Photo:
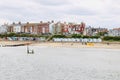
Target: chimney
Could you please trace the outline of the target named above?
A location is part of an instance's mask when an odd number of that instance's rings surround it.
[[[66,24],[66,22],[63,23]]]
[[[48,24],[50,24],[50,21],[48,21]]]
[[[52,20],[51,23],[54,23],[54,20]]]
[[[44,22],[40,21],[41,24]]]
[[[18,24],[21,24],[21,22],[18,22]]]
[[[16,22],[13,22],[13,26],[15,23]]]

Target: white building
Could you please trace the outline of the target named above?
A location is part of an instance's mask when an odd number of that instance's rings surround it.
[[[14,25],[13,27],[13,31],[16,33],[21,32],[21,25]]]
[[[9,32],[12,32],[17,33],[22,32],[23,29],[22,28],[23,23],[22,25],[21,22],[17,23],[12,22],[14,23],[8,26],[11,27],[11,31]]]
[[[54,34],[55,28],[55,23],[53,22],[49,24],[49,33]]]
[[[1,25],[0,28],[0,33],[6,33],[7,31],[7,25]]]
[[[120,36],[120,28],[116,28],[109,30],[108,35],[111,36]]]

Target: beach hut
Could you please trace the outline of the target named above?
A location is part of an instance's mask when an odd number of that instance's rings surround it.
[[[57,38],[53,38],[53,41],[56,42],[57,40]]]
[[[56,43],[57,42],[61,40],[59,38],[55,38]]]
[[[93,42],[97,42],[97,38],[96,40],[94,37]]]
[[[18,40],[20,41],[23,41],[23,38],[21,37],[20,36]]]
[[[85,38],[84,37],[83,42],[88,42],[88,40],[89,39]]]
[[[11,41],[12,41],[12,38],[11,37],[7,37],[8,40]]]
[[[72,38],[72,42],[75,42],[77,40],[74,38]]]
[[[80,42],[80,39],[78,38],[76,38],[76,42]]]
[[[90,40],[87,42],[93,42],[93,39],[89,38],[88,40]]]
[[[98,42],[102,42],[102,39],[98,38],[97,41]]]
[[[55,42],[56,42],[56,39],[55,38],[51,39]]]
[[[68,42],[68,40],[69,39],[65,38],[65,42]]]
[[[58,38],[58,41],[61,42],[62,42],[62,39],[64,38]]]
[[[17,40],[17,37],[11,37],[12,40],[15,41]]]
[[[67,42],[71,42],[71,38],[66,39],[69,41]]]
[[[66,41],[65,40],[65,38],[62,38],[62,42]]]
[[[83,42],[83,38],[80,38],[80,42]]]

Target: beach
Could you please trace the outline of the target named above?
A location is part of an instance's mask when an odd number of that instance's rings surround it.
[[[110,43],[112,44],[102,43],[89,43],[93,45],[88,45],[84,43],[80,43],[70,42],[69,43],[65,42],[45,42],[47,43],[41,42],[43,43],[35,43],[30,45],[35,46],[45,46],[58,47],[67,47],[71,48],[69,47],[76,48],[99,48],[112,49],[120,49],[120,43],[118,44]]]
[[[29,41],[0,41],[0,45],[4,45],[2,46],[6,45],[10,46],[9,45],[11,46],[12,45],[18,45],[18,46],[22,44],[25,45],[30,44],[28,45],[35,46],[43,46],[58,47],[66,47],[71,48],[69,47],[76,48],[98,48],[113,49],[120,49],[120,42],[106,42],[96,43],[92,43],[92,45],[86,45],[85,43],[77,42],[43,42]]]
[[[34,54],[27,54],[27,48],[26,46],[10,47],[0,47],[0,80],[120,80],[120,63],[119,65],[120,57],[120,50],[118,49],[113,49],[95,48],[84,48],[66,47],[60,47],[42,46],[35,46],[29,45],[29,48],[34,50]]]

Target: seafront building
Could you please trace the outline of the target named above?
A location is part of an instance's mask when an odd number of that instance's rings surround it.
[[[114,29],[110,29],[108,33],[109,36],[120,36],[120,28],[112,28]]]
[[[81,24],[71,24],[71,23],[67,25],[69,25],[68,29],[68,33],[73,34],[83,34],[85,27],[85,23],[81,22]]]
[[[104,32],[108,33],[107,36],[120,36],[120,28],[116,28],[108,30],[107,28],[103,28],[99,27],[97,28],[89,26],[87,28],[86,25],[84,22],[82,22],[78,24],[74,23],[60,22],[55,22],[53,21],[49,22],[51,21],[45,22],[41,21],[38,23],[29,23],[31,22],[23,23],[19,22],[17,23],[13,22],[12,24],[5,24],[0,26],[0,31],[1,35],[3,33],[8,33],[6,32],[11,33],[11,32],[18,33],[22,33],[33,34],[48,35],[61,34],[65,35],[78,34],[89,36],[95,36],[100,32]]]
[[[89,26],[90,27],[86,27],[84,31],[84,35],[91,36],[95,36],[100,32],[106,32],[107,34],[108,30],[107,28],[99,28],[101,27],[97,28],[96,28]]]
[[[43,33],[49,33],[49,28],[48,30],[49,26],[49,23],[41,23],[43,22],[37,23],[32,23],[26,22],[28,23],[24,23],[18,22],[20,23],[15,23],[8,25],[8,32],[20,33],[24,33],[35,34],[43,34],[41,33],[45,34]]]
[[[17,22],[19,23],[15,23],[13,22],[12,24],[5,26],[8,28],[7,31],[7,32],[22,33],[37,34],[49,35],[50,34],[66,34],[64,35],[71,34],[83,34],[85,27],[85,23],[81,22],[80,24],[70,23],[65,23],[67,22],[61,23],[63,22],[57,22],[55,23],[54,21],[48,22],[44,22],[40,21],[40,23],[28,23],[30,22],[25,23]]]
[[[8,29],[6,28],[8,28],[7,25],[8,24],[3,24],[5,25],[1,25],[0,28],[0,34],[5,33],[6,33]]]

